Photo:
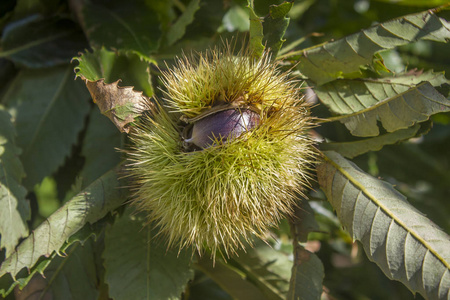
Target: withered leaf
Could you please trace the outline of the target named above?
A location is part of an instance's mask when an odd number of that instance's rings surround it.
[[[145,109],[148,99],[141,91],[136,91],[131,87],[120,87],[119,84],[120,80],[108,84],[102,79],[95,81],[91,81],[83,77],[82,77],[94,101],[98,106],[102,114],[108,117],[116,126],[120,131],[128,133],[130,129],[129,124],[133,122]]]

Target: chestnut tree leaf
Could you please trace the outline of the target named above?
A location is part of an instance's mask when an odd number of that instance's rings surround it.
[[[306,199],[302,199],[294,208],[294,214],[289,218],[289,222],[291,227],[291,233],[294,238],[294,243],[299,242],[307,242],[309,233],[319,231],[319,225],[315,218],[314,211],[311,207]]]
[[[323,290],[322,285],[324,277],[324,268],[322,263],[317,256],[304,248],[299,242],[307,242],[309,233],[319,231],[319,226],[315,218],[314,211],[306,200],[302,200],[294,209],[294,214],[290,219],[291,233],[293,237],[294,253],[294,261],[292,269],[288,293],[286,299],[320,299]]]
[[[428,10],[420,13],[408,15],[392,20],[378,24],[354,34],[345,37],[340,39],[315,46],[291,54],[290,60],[298,62],[297,67],[301,73],[318,86],[334,80],[338,78],[351,78],[362,77],[361,67],[372,65],[374,54],[380,51],[393,48],[415,42],[419,40],[427,40],[439,42],[448,42],[450,39],[450,26],[449,22],[435,14],[437,10]]]
[[[114,300],[129,299],[180,299],[188,281],[193,279],[194,273],[190,265],[191,255],[188,250],[168,249],[162,238],[156,238],[157,231],[153,230],[151,224],[141,215],[133,213],[133,209],[127,208],[125,212],[105,234],[105,249],[103,253],[105,271],[105,280],[109,286],[109,294]]]
[[[389,132],[407,128],[417,123],[428,120],[430,116],[437,113],[450,111],[450,101],[442,95],[428,82],[423,82],[413,87],[402,93],[396,94],[393,97],[387,98],[369,107],[351,114],[329,118],[328,121],[339,121],[345,125],[350,131],[352,135],[363,137],[379,135],[379,129],[377,121],[380,121],[382,126]]]
[[[445,76],[443,72],[436,73],[432,71],[423,72],[412,70],[414,71],[390,77],[374,79],[370,78],[348,79],[338,79],[320,86],[314,89],[320,101],[328,107],[331,112],[342,115],[354,113],[370,107],[386,99],[394,97],[407,91],[422,82],[427,81],[434,87],[438,87],[444,84],[449,84],[450,82]]]
[[[47,268],[52,262],[55,259],[59,256],[67,257],[68,248],[74,244],[79,243],[83,245],[92,237],[96,239],[102,234],[107,223],[110,223],[111,217],[107,216],[92,224],[88,223],[82,228],[74,234],[69,237],[68,239],[59,250],[54,252],[48,256],[42,256],[35,265],[27,270],[24,269],[15,276],[15,280],[8,274],[0,277],[0,295],[5,297],[17,288],[22,289],[28,285],[37,277],[44,273]],[[63,268],[64,260],[60,260]],[[45,280],[41,285],[46,286]]]
[[[169,29],[167,33],[167,45],[169,46],[173,44],[182,37],[185,33],[186,27],[194,21],[194,14],[199,10],[200,6],[200,0],[191,0],[182,14],[177,20]]]
[[[128,132],[130,123],[145,109],[148,97],[144,95],[153,96],[153,91],[149,71],[149,66],[148,62],[142,61],[136,56],[130,55],[126,56],[120,55],[102,48],[91,53],[87,52],[78,57],[74,58],[80,64],[75,68],[76,76],[81,78],[85,83],[94,101],[98,106],[102,114],[108,117],[121,132]],[[133,83],[137,84],[138,91],[134,90]]]
[[[354,164],[333,151],[325,151],[323,157],[324,161],[317,168],[318,181],[336,212],[342,224],[354,239],[361,242],[368,257],[378,265],[388,278],[400,281],[404,284],[414,293],[418,292],[428,299],[448,299],[450,295],[450,243],[450,236],[444,232],[435,224],[409,204],[404,196],[397,191],[388,183],[375,178],[365,173]]]
[[[297,245],[294,250],[294,265],[292,268],[292,273],[290,283],[290,287],[286,299],[293,300],[299,299],[312,300],[320,299],[323,292],[322,282],[325,275],[323,265],[320,259],[315,254],[310,252],[300,245]]]
[[[211,278],[224,290],[235,299],[242,300],[254,300],[265,299],[265,295],[251,282],[246,278],[245,273],[234,267],[232,265],[221,260],[217,260],[214,262],[210,259],[206,257],[200,257],[196,263],[195,267],[205,273]]]
[[[71,237],[75,235],[87,224],[92,224],[103,218],[106,214],[122,205],[127,199],[128,194],[126,189],[120,188],[123,182],[119,182],[119,178],[120,167],[117,167],[104,175],[67,202],[40,225],[24,240],[19,244],[15,251],[8,256],[0,266],[0,283],[8,276],[20,280],[16,276],[23,268],[32,269],[42,256],[49,257],[60,251],[66,242],[71,241]],[[6,290],[0,290],[4,294]]]
[[[250,21],[250,26],[249,30],[250,38],[249,44],[252,52],[256,57],[261,57],[265,48],[263,44],[264,33],[263,30],[262,18],[257,16],[254,10],[253,0],[248,0],[249,17]]]
[[[21,297],[26,292],[28,295],[39,296],[46,300],[45,295],[52,295],[53,299],[65,299],[69,300],[82,299],[97,299],[99,294],[97,287],[97,276],[95,268],[94,252],[92,240],[83,244],[77,243],[73,244],[66,252],[64,257],[59,256],[55,256],[46,269],[43,275],[39,274],[35,275],[20,293]],[[33,285],[34,281],[39,281],[39,286]],[[22,299],[30,299],[28,298],[19,298]]]
[[[25,175],[23,167],[19,159],[20,150],[15,144],[15,133],[9,113],[5,111],[3,107],[0,107],[0,208],[0,249],[5,248],[6,256],[10,255],[14,250],[20,239],[28,235],[28,227],[26,222],[31,215],[29,202],[25,198],[27,192],[21,184],[22,179]]]
[[[0,44],[0,58],[5,57],[11,60],[16,64],[32,68],[36,68],[49,67],[61,64],[67,64],[74,55],[79,51],[87,47],[87,42],[80,28],[77,27],[75,23],[68,19],[64,19],[59,17],[51,17],[45,18],[38,15],[32,15],[32,16],[10,23],[4,28]]]
[[[14,124],[17,131],[17,144],[22,150],[21,159],[27,175],[23,183],[30,191],[36,183],[40,183],[44,177],[49,175],[61,165],[72,150],[72,145],[76,143],[78,134],[82,129],[85,117],[89,110],[89,95],[82,83],[73,80],[72,67],[67,65],[48,69],[24,70],[16,77],[3,97],[5,103],[14,119]]]
[[[159,48],[160,40],[162,35],[161,24],[158,12],[150,1],[140,0],[128,2],[119,0],[107,1],[109,2],[89,1],[85,1],[81,12],[83,26],[91,47],[99,49],[104,46],[108,49],[115,49],[121,52],[128,52],[136,54],[142,59],[152,61],[150,55]],[[97,21],[102,19],[102,23]]]
[[[346,142],[332,142],[324,143],[320,144],[320,150],[332,150],[348,158],[353,158],[362,154],[366,153],[370,151],[376,151],[381,150],[383,146],[390,145],[415,137],[421,128],[421,124],[416,124],[413,126],[405,129],[401,129],[393,132],[392,133],[388,133],[371,138],[368,138],[361,140]]]
[[[289,284],[292,266],[292,262],[287,255],[276,250],[261,241],[256,241],[253,248],[248,248],[244,251],[239,251],[238,255],[231,259],[235,264],[263,293],[267,299],[286,299],[289,288]]]
[[[132,87],[119,87],[117,82],[106,84],[103,79],[94,82],[84,79],[87,87],[94,101],[98,106],[102,114],[108,117],[121,132],[129,132],[130,123],[134,122],[136,117],[138,117],[145,108],[147,98],[140,92],[135,91]]]
[[[153,94],[153,90],[151,82],[150,70],[150,66],[149,62],[142,60],[136,55],[133,54],[121,55],[117,53],[103,48],[97,49],[92,52],[87,51],[79,56],[73,59],[78,62],[78,66],[74,69],[77,77],[94,82],[103,79],[106,84],[117,82],[119,79],[120,81],[119,85],[133,87],[138,91],[142,91],[146,96],[151,97]]]
[[[266,47],[271,49],[272,55],[274,59],[276,57],[278,52],[283,44],[285,40],[283,38],[286,30],[289,24],[290,19],[286,17],[293,5],[293,1],[287,1],[277,5],[271,5],[269,8],[269,14],[264,17],[263,25],[264,39],[264,43]]]
[[[101,115],[98,109],[94,107],[89,116],[89,121],[84,139],[83,141],[81,153],[85,160],[83,167],[79,174],[82,179],[82,185],[83,187],[90,184],[106,172],[115,166],[120,162],[121,156],[117,149],[121,148],[123,137],[117,129],[108,119]]]

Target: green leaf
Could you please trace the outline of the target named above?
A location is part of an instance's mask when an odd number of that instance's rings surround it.
[[[148,97],[143,95],[143,91],[149,96],[153,95],[153,91],[149,71],[149,66],[147,62],[140,61],[136,55],[118,56],[112,52],[103,48],[92,53],[88,52],[79,57],[73,58],[80,63],[75,69],[76,76],[81,78],[85,83],[94,101],[99,107],[101,112],[111,120],[121,132],[128,132],[130,123],[145,109]],[[138,91],[134,90],[133,82],[137,84]],[[117,85],[123,80],[123,86]]]
[[[274,59],[277,55],[277,54],[285,40],[283,38],[286,30],[289,24],[290,19],[285,15],[289,12],[293,5],[293,1],[291,2],[284,2],[279,5],[271,5],[269,9],[269,13],[264,19],[263,24],[264,38],[264,42],[266,47],[271,49],[272,54]]]
[[[324,143],[320,145],[321,150],[332,150],[337,152],[345,157],[349,158],[353,158],[360,155],[370,151],[376,151],[381,150],[383,146],[388,145],[394,144],[399,142],[416,136],[418,132],[421,127],[419,124],[415,124],[415,125],[409,128],[398,130],[394,132],[385,134],[372,138],[361,140],[349,142],[334,142]]]
[[[194,15],[200,7],[200,0],[191,0],[183,13],[176,22],[172,25],[167,33],[167,43],[169,46],[173,44],[182,37],[185,33],[186,27],[194,21]]]
[[[293,216],[289,220],[291,227],[291,233],[294,238],[294,244],[298,242],[307,242],[309,233],[319,231],[319,226],[315,218],[314,211],[309,204],[308,200],[302,199],[299,204],[294,207],[294,212]]]
[[[21,238],[28,236],[28,227],[26,222],[30,217],[30,208],[29,203],[25,198],[27,192],[21,184],[22,179],[25,175],[22,165],[18,157],[20,150],[15,144],[15,134],[10,115],[0,106],[0,243],[0,249],[5,248],[7,256],[11,254]]]
[[[130,126],[135,120],[145,109],[148,102],[147,98],[140,92],[135,91],[132,87],[127,87],[123,88],[118,86],[117,82],[109,84],[105,84],[103,79],[95,82],[92,82],[85,80],[86,85],[94,101],[98,106],[102,114],[108,117],[121,132],[129,132]]]
[[[320,299],[323,292],[322,282],[325,275],[323,265],[320,259],[315,254],[310,252],[299,245],[296,246],[294,254],[294,265],[292,268],[292,273],[289,291],[286,299],[293,300],[293,299],[312,300]]]
[[[36,197],[36,201],[39,209],[38,210],[40,217],[47,218],[53,213],[61,206],[61,202],[58,198],[57,183],[53,177],[45,177],[43,181],[35,186],[33,191],[34,191]],[[32,223],[39,222],[43,220],[36,220]]]
[[[16,20],[32,15],[42,15],[46,16],[50,15],[58,10],[60,4],[54,0],[15,0],[14,14],[12,19]]]
[[[424,82],[404,92],[396,95],[390,98],[387,98],[367,108],[352,114],[337,117],[329,118],[328,121],[333,121],[338,120],[346,126],[353,135],[362,137],[371,136],[376,136],[380,133],[377,123],[378,119],[384,128],[389,132],[407,128],[417,123],[428,120],[431,115],[442,112],[450,111],[450,101],[443,96],[428,82]]]
[[[79,51],[86,47],[87,43],[82,32],[72,21],[58,17],[45,18],[35,15],[25,19],[10,23],[4,30],[0,45],[0,58],[5,57],[10,59],[17,64],[32,68],[37,68],[54,66],[60,64],[67,64],[74,55]]]
[[[397,191],[388,183],[377,179],[365,173],[354,164],[336,153],[330,151],[323,154],[324,162],[318,166],[318,180],[328,199],[336,211],[340,221],[353,238],[361,242],[368,257],[378,265],[389,278],[401,281],[413,292],[418,292],[428,299],[447,299],[450,295],[450,237],[408,203],[405,197]]]
[[[81,153],[85,158],[84,166],[79,174],[83,181],[83,186],[89,185],[107,171],[117,165],[120,161],[120,152],[116,149],[122,147],[122,137],[120,133],[108,119],[101,115],[99,109],[95,108],[90,112],[89,122],[83,144]]]
[[[436,16],[434,10],[430,10],[423,12],[409,15],[373,26],[367,29],[338,40],[329,42],[300,51],[299,55],[291,57],[292,60],[298,62],[298,66],[299,71],[317,84],[321,85],[339,78],[353,78],[362,76],[361,67],[372,65],[372,60],[375,53],[387,49],[392,49],[399,46],[404,45],[420,40],[428,40],[440,42],[447,42],[450,38],[450,25],[446,20]]]
[[[18,272],[25,268],[32,268],[42,256],[49,256],[60,250],[62,246],[86,224],[88,223],[92,224],[102,218],[109,212],[120,206],[127,198],[127,192],[119,181],[118,176],[119,169],[113,169],[97,180],[88,187],[66,203],[39,226],[22,242],[19,245],[13,253],[7,257],[0,267],[0,280],[4,275],[9,273],[15,279]]]
[[[249,15],[248,10],[243,7],[239,5],[232,5],[231,7],[224,16],[222,21],[223,23],[221,29],[225,29],[229,32],[237,31],[244,32],[248,32],[250,29]]]
[[[35,265],[28,270],[24,270],[16,275],[16,281],[14,281],[10,275],[0,277],[0,294],[4,297],[11,293],[16,288],[24,289],[29,285],[33,285],[32,281],[36,279],[44,279],[38,274],[44,274],[45,270],[47,269],[54,259],[58,259],[57,251],[46,257],[41,257]],[[68,257],[66,252],[68,248],[76,243],[81,243],[83,246],[91,237],[98,238],[111,218],[107,216],[92,224],[88,223],[81,229],[70,237],[66,243],[59,249],[59,253],[63,253],[62,257]],[[44,281],[40,280],[39,284],[44,288],[48,284]],[[64,260],[62,262],[64,265]]]
[[[70,153],[79,133],[83,126],[84,119],[89,109],[89,94],[81,82],[74,81],[72,75],[72,67],[65,66],[48,69],[30,70],[24,70],[15,78],[7,92],[3,97],[10,112],[15,119],[15,126],[18,134],[17,143],[23,150],[21,157],[27,176],[24,180],[24,184],[28,189],[32,189],[34,185],[41,182],[44,177],[49,175],[56,170]]]
[[[419,7],[423,6],[428,7],[435,7],[443,5],[448,4],[448,0],[399,0],[394,2],[397,5],[408,6]],[[392,3],[391,0],[375,0],[378,2],[383,2]]]
[[[78,66],[74,69],[77,77],[94,82],[104,79],[104,82],[108,84],[116,82],[120,79],[120,86],[125,87],[133,87],[138,91],[142,91],[146,96],[151,97],[153,94],[153,88],[151,83],[150,66],[147,61],[143,61],[136,55],[132,54],[124,55],[120,55],[115,52],[100,48],[102,49],[97,49],[92,52],[87,51],[80,56],[73,59],[78,62]]]
[[[307,242],[309,233],[320,229],[314,215],[314,211],[306,200],[302,200],[294,210],[294,214],[290,221],[291,229],[291,233],[293,237],[294,253],[294,263],[292,267],[292,274],[290,280],[289,290],[286,299],[320,299],[323,291],[322,284],[324,276],[324,268],[319,258],[314,254],[305,249],[299,242]]]
[[[265,298],[264,294],[253,284],[248,280],[243,272],[235,268],[229,264],[220,260],[216,260],[214,263],[211,259],[204,257],[200,257],[194,266],[206,274],[211,278],[224,290],[235,299],[250,300],[257,300]]]
[[[253,0],[248,0],[248,4],[250,24],[250,43],[249,41],[251,51],[255,57],[261,57],[265,48],[263,44],[263,39],[264,37],[262,19],[258,17],[254,11]]]
[[[240,299],[234,296],[234,298],[229,294],[222,288],[210,277],[205,273],[197,269],[195,279],[189,283],[188,291],[189,295],[189,299],[202,300],[212,300],[210,299],[219,300],[227,300]],[[215,268],[211,264],[211,268],[214,272]],[[253,293],[247,293],[251,295]]]
[[[105,249],[103,254],[106,280],[109,286],[109,295],[116,300],[125,299],[179,299],[188,281],[193,278],[194,273],[190,266],[191,254],[187,251],[169,250],[162,240],[156,237],[157,231],[153,230],[146,220],[139,215],[132,214],[132,209],[128,208],[125,212],[106,233],[105,240]]]
[[[53,299],[81,300],[90,299],[97,299],[99,292],[97,289],[97,274],[96,274],[94,257],[92,241],[88,241],[82,245],[79,243],[73,244],[68,250],[64,257],[58,256],[54,258],[46,269],[43,276],[36,274],[35,276],[25,288],[22,293],[28,289],[35,279],[45,280],[41,283],[40,289],[35,288],[33,295],[38,295],[44,298],[46,294],[52,295]]]
[[[231,263],[234,263],[241,271],[245,273],[249,280],[255,284],[263,293],[267,299],[285,299],[288,293],[292,262],[287,255],[275,250],[271,247],[261,241],[257,241],[254,247],[246,249],[246,251],[240,251],[237,256],[232,258]]]
[[[353,79],[339,79],[325,84],[314,89],[321,102],[325,104],[333,113],[340,114],[351,114],[370,107],[386,99],[395,97],[407,91],[423,81],[429,81],[435,88],[449,82],[445,77],[443,72],[436,73],[429,71],[423,73],[414,71],[392,77],[374,79],[367,78]]]
[[[120,52],[130,52],[136,54],[141,58],[146,60],[151,61],[150,55],[159,48],[160,40],[162,33],[160,26],[159,15],[152,7],[143,0],[129,2],[118,0],[113,0],[106,3],[101,3],[97,1],[86,1],[82,10],[82,16],[85,32],[92,47],[99,49],[104,46],[108,49],[116,49]]]

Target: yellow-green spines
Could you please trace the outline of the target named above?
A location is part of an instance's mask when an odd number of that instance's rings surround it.
[[[184,247],[193,245],[200,251],[206,247],[212,250],[213,255],[217,250],[232,254],[254,235],[264,238],[269,226],[274,225],[286,214],[291,213],[297,194],[303,192],[309,178],[308,169],[314,158],[312,143],[307,134],[311,122],[308,105],[304,103],[295,82],[289,79],[288,74],[279,72],[276,65],[270,62],[266,54],[257,61],[243,54],[237,57],[231,55],[229,51],[221,52],[214,50],[200,56],[197,63],[185,58],[179,60],[178,65],[164,75],[167,108],[158,103],[148,114],[143,116],[140,123],[130,135],[133,145],[128,154],[130,172],[136,183],[134,203],[141,210],[148,211],[149,220],[155,222],[168,237],[169,243]],[[218,104],[228,103],[237,108],[247,107],[259,113],[260,121],[257,126],[226,142],[217,140],[213,146],[188,152],[183,145],[183,118],[194,118],[214,108]]]

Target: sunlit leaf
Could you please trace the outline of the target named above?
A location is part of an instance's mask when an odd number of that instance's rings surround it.
[[[380,121],[382,126],[389,132],[407,128],[417,123],[428,120],[431,115],[442,112],[450,111],[450,101],[443,96],[428,82],[424,82],[404,92],[383,100],[367,108],[352,114],[331,118],[328,120],[338,120],[346,126],[353,135],[365,137],[368,136],[376,136],[380,133],[377,121]]]
[[[192,23],[194,19],[194,15],[200,7],[200,0],[191,0],[183,13],[176,22],[172,25],[167,33],[167,45],[171,45],[181,38],[185,34],[186,26]]]
[[[87,80],[85,80],[86,85],[94,101],[98,106],[102,114],[108,117],[121,132],[129,132],[130,123],[134,122],[135,118],[138,117],[145,108],[146,100],[147,98],[140,92],[135,91],[132,87],[119,87],[117,82],[106,84],[102,78],[101,80],[94,82]]]
[[[141,299],[179,299],[188,281],[193,278],[194,273],[190,266],[191,254],[187,251],[169,250],[162,240],[154,235],[158,232],[153,230],[144,218],[132,214],[133,209],[129,208],[114,224],[111,229],[107,231],[105,239],[105,249],[103,255],[106,272],[105,277],[109,287],[109,295],[116,300]]]
[[[6,248],[6,255],[10,255],[21,238],[28,235],[28,227],[26,222],[30,217],[30,208],[29,203],[25,198],[26,192],[25,188],[20,184],[25,174],[22,165],[18,157],[20,150],[15,144],[15,134],[13,126],[11,122],[11,116],[0,106],[0,209],[0,249]]]
[[[448,4],[448,0],[399,0],[394,3],[397,5],[409,6],[418,7],[422,6],[429,7],[434,7],[442,5]],[[393,2],[390,0],[376,0],[376,2],[388,2],[386,3]]]
[[[301,73],[319,86],[338,78],[353,78],[361,76],[361,66],[371,66],[374,54],[380,51],[393,48],[420,40],[428,40],[440,42],[448,42],[450,38],[450,25],[446,20],[436,16],[434,10],[430,10],[423,12],[409,15],[396,19],[375,25],[369,28],[341,39],[302,50],[300,55],[294,56],[291,59],[299,62],[297,66]]]
[[[58,256],[62,254],[65,258],[67,254],[67,249],[73,245],[79,243],[83,245],[92,237],[98,238],[103,231],[106,224],[110,221],[108,215],[93,224],[88,223],[76,233],[69,237],[67,241],[59,250],[59,254],[55,252],[48,256],[42,256],[34,266],[26,270],[24,269],[16,275],[15,282],[10,275],[5,275],[0,278],[0,295],[5,296],[11,293],[13,290],[22,289],[30,285],[35,285],[31,282],[37,277],[39,285],[45,288],[47,285],[46,281],[41,281],[42,278],[40,274],[44,274],[45,270],[47,269],[54,259],[58,259]],[[64,260],[60,260],[63,268],[64,266]]]
[[[97,299],[99,292],[96,285],[98,280],[95,268],[95,263],[94,259],[93,246],[91,242],[87,242],[82,245],[78,243],[71,246],[66,253],[64,257],[56,256],[51,262],[44,272],[44,276],[37,274],[23,290],[19,293],[19,299],[31,299],[25,297],[24,292],[27,292],[28,295],[39,296],[46,300],[45,295],[50,295],[55,299],[79,300],[86,299]],[[38,281],[40,285],[33,285],[34,281]]]
[[[354,113],[374,105],[388,98],[392,98],[407,91],[423,81],[427,81],[435,87],[450,83],[445,77],[443,72],[437,73],[429,71],[427,72],[410,72],[392,77],[374,79],[368,78],[335,80],[318,87],[314,89],[321,102],[325,104],[333,113],[340,114],[347,114]]]
[[[413,292],[418,292],[430,299],[447,299],[450,295],[450,237],[408,203],[405,197],[397,191],[388,183],[377,179],[365,173],[354,164],[333,151],[324,152],[324,161],[318,168],[318,176],[319,182],[328,199],[336,211],[339,218],[345,229],[351,234],[353,238],[361,242],[368,257],[377,264],[389,278],[401,281]]]
[[[241,6],[237,5],[233,5],[227,12],[224,16],[222,22],[223,20],[223,28],[230,32],[237,31],[243,32],[249,31],[250,26],[249,17],[249,13],[247,9],[245,9]]]
[[[143,93],[150,98],[153,94],[153,88],[151,83],[150,68],[150,64],[146,61],[141,60],[137,55],[132,54],[124,55],[120,55],[115,52],[102,48],[90,52],[88,51],[73,59],[79,63],[74,70],[77,77],[94,82],[103,79],[106,84],[117,82],[119,79],[120,81],[118,85],[124,87],[134,87],[135,90],[144,92]]]
[[[143,95],[143,90],[149,97],[153,95],[149,71],[149,66],[147,62],[141,61],[136,56],[132,57],[120,56],[103,48],[92,53],[87,52],[79,57],[73,58],[80,63],[75,69],[76,76],[81,78],[85,83],[94,101],[98,106],[101,112],[111,120],[121,132],[129,132],[129,125],[145,108],[147,96]],[[131,85],[133,82],[137,84],[137,90]]]
[[[269,9],[269,14],[264,17],[263,25],[264,37],[264,42],[265,46],[271,49],[273,57],[277,57],[277,54],[284,42],[283,38],[286,30],[289,24],[290,19],[286,17],[293,5],[293,2],[288,2],[286,1],[279,5],[271,5]]]
[[[250,33],[250,38],[249,42],[251,51],[253,52],[256,57],[260,57],[262,54],[265,48],[263,44],[264,33],[263,32],[262,18],[259,18],[254,11],[253,6],[253,0],[248,0],[248,4],[250,24],[249,35]]]
[[[376,151],[380,150],[383,146],[393,144],[410,138],[415,137],[421,126],[419,124],[415,124],[415,125],[409,128],[403,129],[398,130],[391,133],[387,133],[376,137],[362,140],[347,142],[332,142],[324,143],[320,145],[321,150],[331,150],[335,151],[348,158],[352,158],[370,151]]]
[[[32,189],[34,185],[41,182],[44,177],[49,175],[59,167],[70,153],[79,133],[83,126],[84,119],[89,109],[89,94],[81,81],[73,81],[72,67],[66,66],[48,69],[30,70],[24,70],[16,77],[3,98],[11,114],[15,118],[14,122],[17,132],[17,144],[22,150],[21,158],[27,175],[23,182],[27,188]]]
[[[61,247],[87,223],[91,224],[104,217],[107,213],[123,204],[127,197],[127,190],[120,187],[118,179],[118,169],[114,169],[107,173],[73,198],[67,202],[38,227],[22,242],[19,245],[13,253],[7,257],[0,267],[0,279],[8,273],[14,278],[23,268],[32,268],[38,261],[41,256],[49,256],[60,250]]]

